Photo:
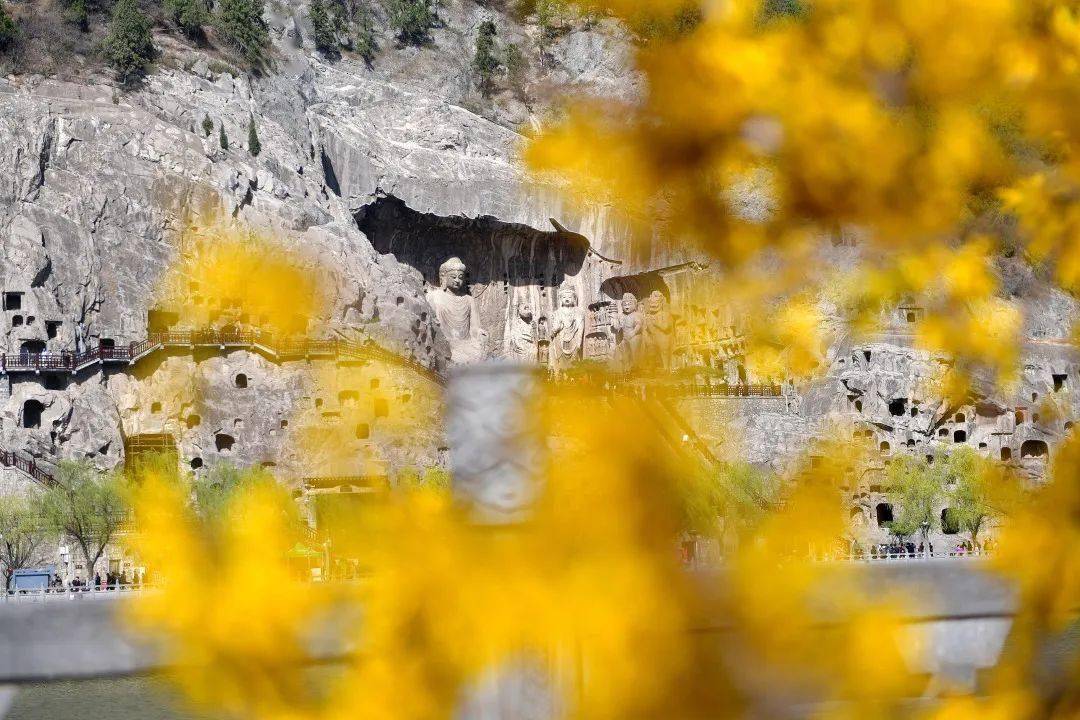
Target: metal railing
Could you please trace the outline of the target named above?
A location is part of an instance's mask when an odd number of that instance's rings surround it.
[[[952,548],[947,550],[937,549],[931,552],[926,550],[884,552],[844,553],[817,555],[814,559],[821,562],[886,562],[919,561],[949,559],[959,559],[988,558],[994,555],[993,551],[983,549],[979,550],[972,550]]]
[[[114,599],[151,591],[153,586],[145,584],[126,584],[124,585],[106,585],[50,587],[27,589],[13,589],[5,591],[0,591],[0,603],[36,603],[69,601],[87,599]]]
[[[0,353],[0,373],[15,372],[66,371],[74,373],[92,365],[110,362],[132,363],[153,352],[168,347],[242,347],[263,349],[278,358],[317,355],[325,355],[378,361],[412,370],[439,384],[445,382],[439,373],[416,361],[388,350],[370,341],[362,343],[340,339],[327,339],[321,340],[290,336],[281,336],[259,330],[227,329],[209,329],[182,331],[150,332],[145,340],[135,341],[126,346],[113,347],[99,346],[77,353],[69,351],[33,353],[25,352],[14,354]]]

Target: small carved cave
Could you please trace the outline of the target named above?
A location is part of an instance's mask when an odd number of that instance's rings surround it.
[[[882,527],[893,521],[893,508],[891,504],[882,502],[876,505],[876,520],[879,527]]]
[[[215,446],[218,452],[230,452],[235,443],[235,438],[229,434],[223,433],[219,433],[215,435]]]
[[[40,428],[42,413],[44,409],[44,405],[39,401],[35,399],[29,399],[24,402],[22,412],[21,424],[23,428]]]
[[[897,398],[890,401],[888,406],[890,414],[897,417],[902,416],[906,413],[908,400],[905,398]]]
[[[950,508],[944,508],[940,514],[940,525],[943,534],[948,535],[958,534],[960,531],[960,526],[955,512]]]
[[[247,375],[243,373],[240,373],[235,376],[234,381],[235,387],[241,389],[246,389],[248,386],[248,379]]]
[[[1024,441],[1021,446],[1021,459],[1036,458],[1046,458],[1049,454],[1047,442],[1033,439]]]

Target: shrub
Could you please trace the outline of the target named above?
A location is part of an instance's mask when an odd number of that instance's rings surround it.
[[[18,29],[13,19],[7,13],[2,1],[0,0],[0,52],[4,52],[12,46],[17,38],[18,34]]]
[[[108,34],[103,44],[104,54],[122,82],[128,83],[144,74],[153,59],[155,51],[150,30],[150,21],[139,8],[136,0],[119,0],[113,8]]]
[[[263,0],[217,0],[217,25],[227,42],[237,49],[246,60],[253,66],[261,65],[265,59],[265,52],[269,44],[269,31],[262,17],[263,7]]]
[[[219,144],[221,149],[227,151],[229,150],[229,142],[222,121],[219,125]]]
[[[435,22],[436,17],[432,4],[432,0],[388,0],[387,7],[390,27],[394,30],[400,40],[405,43],[418,45],[427,42],[429,38],[428,32]]]
[[[256,127],[253,116],[250,117],[248,129],[248,148],[250,153],[253,157],[257,157],[261,152],[261,143],[258,136]]]
[[[486,20],[480,24],[473,62],[473,68],[477,78],[478,87],[485,96],[491,93],[493,76],[500,64],[496,54],[495,38],[497,30],[492,20]]]
[[[214,127],[213,121],[207,113],[202,122],[202,128],[204,132],[205,137],[209,137]]]
[[[63,12],[63,19],[77,26],[82,32],[89,32],[89,19],[88,12],[85,0],[68,0]]]
[[[182,32],[190,38],[196,39],[202,36],[204,25],[209,22],[210,17],[204,0],[165,0],[165,8],[169,13],[172,20]]]

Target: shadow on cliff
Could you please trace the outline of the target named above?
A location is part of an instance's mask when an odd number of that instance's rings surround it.
[[[534,286],[557,287],[569,277],[579,275],[589,251],[588,241],[575,233],[552,231],[546,233],[524,225],[502,222],[492,217],[471,218],[438,216],[414,211],[397,198],[383,197],[363,208],[354,215],[358,226],[379,253],[395,255],[398,261],[418,270],[429,285],[438,286],[438,267],[450,257],[458,257],[466,264],[474,294],[482,294],[493,284],[514,287]]]

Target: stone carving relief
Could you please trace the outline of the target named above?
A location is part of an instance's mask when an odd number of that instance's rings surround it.
[[[643,345],[643,349],[650,362],[655,363],[662,369],[666,370],[670,368],[671,364],[672,340],[674,328],[673,316],[668,308],[666,299],[661,291],[655,289],[650,295],[646,306]]]
[[[558,375],[564,374],[581,356],[584,336],[585,320],[585,313],[579,306],[577,292],[572,286],[563,286],[558,293],[559,303],[552,322],[552,338],[549,350],[551,356],[550,363],[552,371]]]
[[[469,293],[466,283],[466,266],[458,257],[451,257],[439,267],[439,287],[430,290],[425,297],[435,313],[440,326],[450,345],[452,363],[465,364],[480,361],[486,357],[486,343],[488,334],[481,326],[481,317],[476,299]]]
[[[618,368],[622,371],[628,371],[636,366],[640,354],[643,337],[644,322],[637,299],[632,293],[626,292],[622,297],[620,304],[620,312],[616,314],[613,324],[617,345],[617,354],[616,359]]]
[[[531,303],[525,299],[521,299],[516,303],[515,315],[509,324],[509,329],[507,341],[508,356],[516,362],[534,364],[539,361],[537,335],[534,325],[534,315]]]

